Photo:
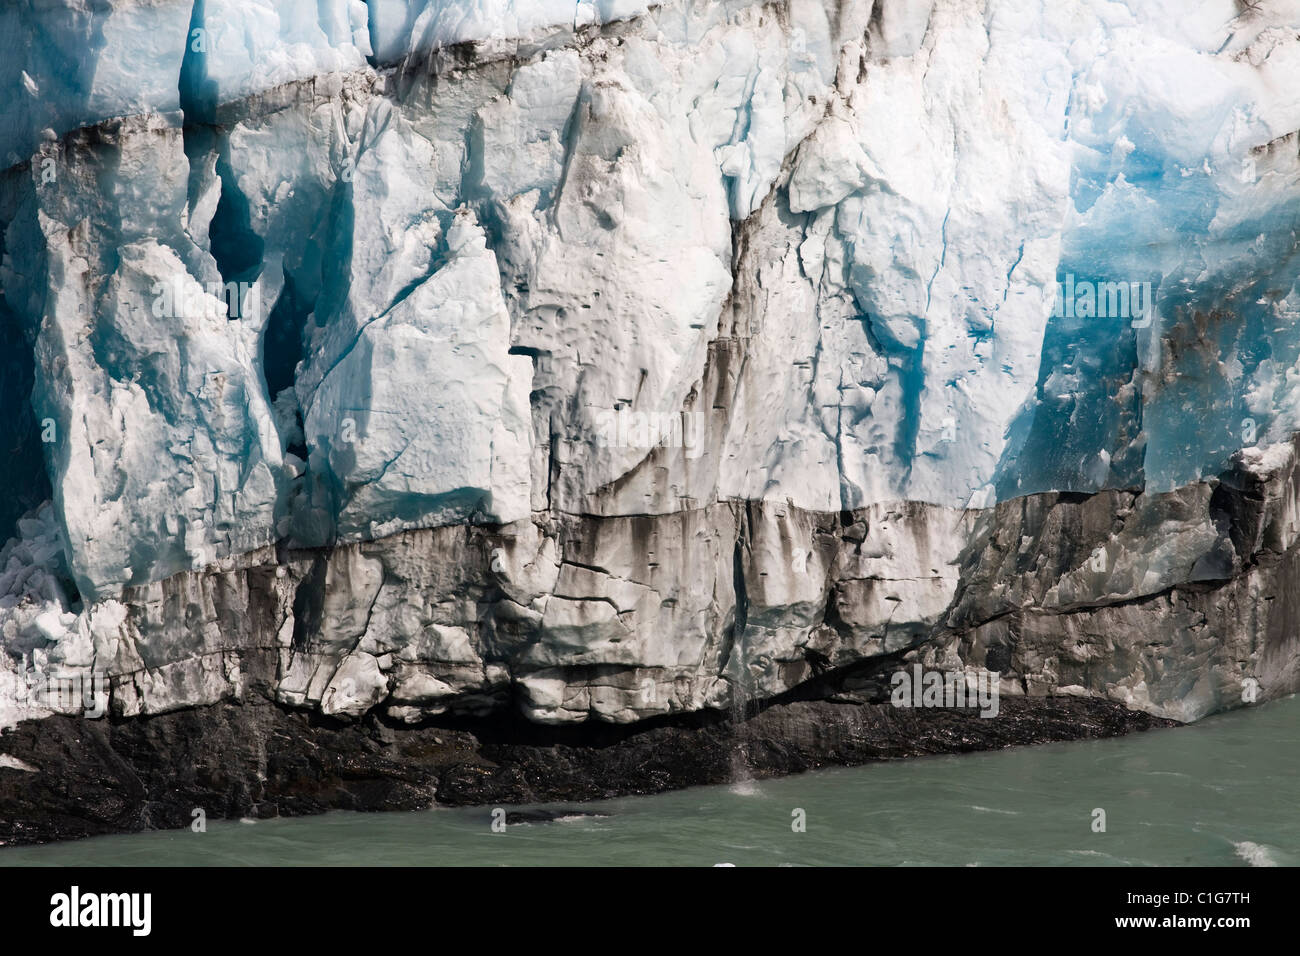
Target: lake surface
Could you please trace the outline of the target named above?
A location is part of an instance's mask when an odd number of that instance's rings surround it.
[[[382,814],[334,813],[316,817],[243,822],[210,821],[203,834],[185,830],[97,838],[54,845],[0,849],[0,865],[711,865],[721,863],[744,865],[1293,865],[1300,861],[1300,700],[1293,696],[1177,729],[1149,731],[1121,739],[1055,744],[960,756],[927,758],[577,805],[573,809],[607,815],[494,827],[493,807]],[[1105,810],[1105,832],[1094,832],[1097,809]]]

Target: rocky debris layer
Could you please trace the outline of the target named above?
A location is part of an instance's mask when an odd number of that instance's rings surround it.
[[[474,717],[516,713],[541,724],[624,723],[689,712],[733,710],[817,686],[829,675],[844,679],[839,691],[878,701],[888,692],[863,669],[912,666],[975,674],[995,671],[1002,696],[1093,695],[1178,721],[1290,693],[1299,687],[1293,597],[1298,591],[1299,480],[1294,446],[1246,456],[1222,478],[1165,494],[1031,495],[979,512],[957,512],[916,503],[828,515],[757,503],[734,503],[662,516],[557,518],[547,515],[499,527],[467,525],[405,532],[380,540],[305,551],[263,551],[226,570],[183,574],[126,593],[124,600],[61,618],[33,599],[13,608],[10,621],[25,626],[11,644],[55,674],[106,677],[106,707],[116,719],[145,717],[220,702],[269,700],[344,720],[376,712],[394,724],[416,726],[443,715]],[[29,700],[7,713],[10,721],[84,709],[80,699]],[[2,675],[15,696],[27,679],[10,656]],[[47,647],[47,633],[75,621],[77,639]],[[27,574],[24,587],[58,597],[48,576]],[[52,550],[41,524],[33,522],[31,549]]]
[[[966,752],[1048,741],[1105,737],[1171,724],[1103,701],[1062,698],[1009,701],[999,720],[985,720],[970,712],[896,709],[890,706],[825,701],[780,703],[746,720],[700,719],[633,729],[588,726],[563,732],[511,721],[408,729],[373,720],[346,727],[266,703],[213,705],[143,720],[111,722],[62,717],[27,723],[0,738],[0,844],[30,843],[144,829],[189,827],[201,808],[207,820],[311,814],[330,810],[420,810],[434,806],[497,805],[588,800],[729,782],[741,775],[757,778],[900,757]],[[507,823],[546,817],[522,814]]]

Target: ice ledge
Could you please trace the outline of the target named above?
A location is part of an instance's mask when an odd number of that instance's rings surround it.
[[[0,164],[8,168],[27,161],[43,141],[113,118],[176,110],[199,101],[211,109],[322,74],[393,64],[413,55],[466,42],[515,40],[555,30],[574,31],[641,15],[654,5],[642,0],[408,0],[27,0],[0,8],[0,88],[5,94],[0,114]]]

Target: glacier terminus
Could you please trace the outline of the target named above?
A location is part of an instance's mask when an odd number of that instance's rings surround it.
[[[1300,0],[197,0],[14,0],[0,17],[0,328],[4,337],[0,541],[0,753],[40,769],[39,726],[106,736],[156,733],[162,751],[211,727],[265,731],[342,748],[491,726],[518,740],[623,740],[739,721],[774,739],[804,739],[819,707],[888,706],[890,674],[915,667],[995,679],[1004,719],[1108,729],[1195,719],[1300,690]],[[535,793],[493,764],[498,790],[447,772],[386,784],[382,807]],[[280,800],[266,754],[245,751],[224,796],[235,815]],[[98,688],[93,718],[82,694],[32,693],[35,677]],[[144,825],[110,813],[84,832]],[[286,812],[350,804],[334,792]]]

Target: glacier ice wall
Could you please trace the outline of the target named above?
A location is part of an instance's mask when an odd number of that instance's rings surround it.
[[[616,545],[620,570],[561,556],[524,564],[543,579],[518,594],[516,627],[541,627],[539,644],[498,648],[540,714],[565,711],[566,667],[704,668],[691,707],[718,702],[708,680],[739,681],[746,653],[764,669],[807,640],[832,597],[829,550],[811,579],[755,582],[765,562],[730,553],[729,533],[753,550],[772,514],[873,515],[884,524],[858,536],[855,581],[838,612],[899,631],[816,651],[838,662],[919,642],[957,597],[959,556],[976,531],[962,518],[910,545],[913,503],[960,516],[1044,492],[1173,494],[1237,467],[1244,449],[1281,447],[1299,427],[1300,2],[959,0],[637,2],[24,0],[0,13],[6,104],[0,115],[1,318],[15,353],[0,385],[15,407],[14,460],[45,465],[2,472],[9,497],[55,522],[64,575],[85,603],[59,597],[40,631],[26,615],[12,626],[52,642],[86,633],[96,608],[107,634],[124,597],[180,574],[230,572],[310,549],[348,548],[433,528],[539,526],[538,553],[561,546],[567,521],[683,522],[663,540],[707,552],[707,572],[656,591]],[[340,652],[358,642],[397,570],[354,555],[306,574],[292,633],[326,578],[360,602],[333,631],[313,612],[322,647]],[[1140,594],[1242,565],[1212,518],[1194,518],[1178,555],[1141,560]],[[320,702],[324,687],[388,680],[395,664],[377,647],[365,662],[331,653],[287,666],[286,700]],[[463,662],[474,637],[460,612],[420,620],[444,630],[429,655]],[[636,620],[682,637],[673,645],[625,643]],[[749,636],[745,654],[721,646],[738,629]],[[762,504],[743,521],[716,509]],[[759,613],[767,587],[781,613]]]

